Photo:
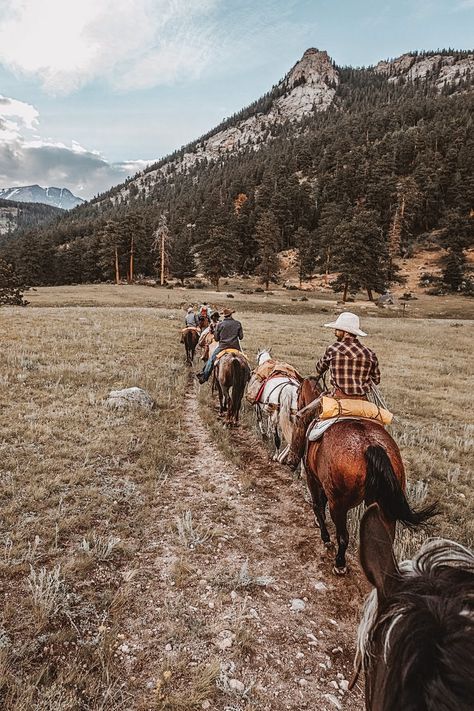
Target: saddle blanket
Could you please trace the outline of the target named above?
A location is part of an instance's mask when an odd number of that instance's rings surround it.
[[[182,329],[182,334],[186,333],[188,331],[194,331],[198,333],[199,334],[201,333],[200,329],[198,327],[194,327],[190,326]]]
[[[334,424],[343,420],[360,420],[368,418],[354,417],[346,417],[340,418],[342,417],[335,417],[328,419],[315,421],[309,425],[307,433],[307,437],[309,441],[316,441],[322,438],[323,434]]]
[[[228,354],[236,354],[243,357],[248,363],[248,359],[246,355],[241,351],[237,349],[231,348],[229,348],[219,352],[216,357],[216,361],[220,360],[221,357]]]

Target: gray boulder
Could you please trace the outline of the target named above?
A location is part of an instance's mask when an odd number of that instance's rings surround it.
[[[137,407],[142,409],[151,410],[154,406],[154,401],[148,393],[139,387],[133,387],[110,392],[106,402],[107,407],[120,409],[125,408]]]

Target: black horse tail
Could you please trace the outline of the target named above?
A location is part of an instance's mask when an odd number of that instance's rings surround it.
[[[398,521],[410,528],[414,528],[427,522],[430,518],[438,513],[438,507],[436,503],[427,506],[417,511],[412,509],[395,474],[392,464],[384,448],[380,446],[369,446],[365,453],[367,466],[365,488],[365,502],[368,506],[376,501],[380,506],[386,519],[390,521]]]
[[[230,415],[235,418],[237,418],[240,410],[241,403],[248,378],[248,368],[236,356],[232,360],[232,390],[230,408]]]

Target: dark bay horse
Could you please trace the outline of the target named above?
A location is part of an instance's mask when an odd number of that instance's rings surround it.
[[[186,361],[187,365],[192,365],[194,358],[195,352],[199,339],[199,331],[194,328],[187,328],[183,334],[183,341],[185,346],[186,356]]]
[[[236,353],[225,353],[217,362],[214,368],[214,379],[213,383],[217,388],[219,396],[220,410],[220,416],[226,415],[226,425],[230,427],[234,427],[238,426],[239,415],[242,401],[246,385],[250,378],[250,369],[247,361],[245,357]]]
[[[474,692],[474,553],[456,542],[440,539],[428,539],[412,559],[397,565],[393,553],[391,539],[378,504],[373,504],[366,511],[360,524],[360,558],[365,575],[375,588],[367,598],[358,634],[356,669],[350,688],[354,686],[361,668],[365,673],[366,711],[467,711],[473,708]]]
[[[349,539],[347,524],[348,511],[364,502],[368,505],[378,502],[392,536],[394,537],[396,520],[411,528],[423,523],[436,513],[437,507],[434,503],[417,512],[412,510],[405,496],[405,472],[398,445],[380,423],[370,420],[341,419],[328,429],[321,440],[314,442],[308,441],[304,461],[314,514],[324,545],[331,546],[330,537],[326,524],[326,504],[335,525],[338,545],[334,570],[339,575],[347,572],[345,555]],[[299,411],[321,394],[315,378],[307,378],[302,384],[298,400]],[[302,420],[294,426],[291,451],[298,451],[301,438],[306,438],[306,427]]]

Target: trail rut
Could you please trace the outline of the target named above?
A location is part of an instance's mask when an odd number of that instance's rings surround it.
[[[196,384],[190,383],[185,400],[184,429],[180,436],[187,444],[189,455],[183,458],[182,468],[159,486],[159,504],[153,524],[143,534],[144,545],[131,586],[133,599],[120,653],[131,680],[134,701],[131,707],[143,709],[213,709],[217,711],[305,709],[356,711],[363,708],[361,688],[346,692],[352,668],[356,622],[362,596],[361,581],[354,558],[349,557],[351,574],[341,579],[331,574],[333,552],[326,556],[300,481],[293,481],[286,469],[272,462],[258,438],[243,427],[231,433],[243,465],[238,467],[225,459],[201,417]]]

